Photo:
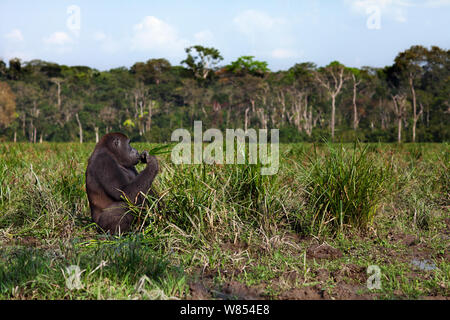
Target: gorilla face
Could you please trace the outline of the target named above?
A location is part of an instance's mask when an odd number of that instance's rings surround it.
[[[129,145],[130,140],[128,140],[126,144],[129,156],[131,162],[131,166],[133,166],[137,165],[140,161],[140,155],[138,151]]]
[[[140,155],[137,150],[130,146],[130,140],[125,136],[115,136],[111,143],[111,148],[117,159],[119,163],[123,166],[128,168],[133,167],[140,162]]]

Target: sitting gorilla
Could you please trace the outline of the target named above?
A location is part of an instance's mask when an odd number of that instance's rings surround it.
[[[104,136],[97,144],[88,162],[86,173],[86,189],[93,220],[103,231],[115,234],[129,231],[134,218],[132,214],[127,212],[127,206],[123,197],[125,197],[132,203],[139,205],[143,204],[145,200],[141,193],[145,194],[149,193],[153,194],[151,187],[152,183],[156,176],[158,171],[158,164],[157,159],[153,156],[149,156],[146,150],[140,155],[137,150],[130,146],[128,137],[120,133],[111,133]],[[147,164],[145,169],[139,174],[135,167],[140,161]]]

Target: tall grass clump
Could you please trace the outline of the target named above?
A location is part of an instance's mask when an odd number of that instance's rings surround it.
[[[367,147],[363,148],[356,142],[351,149],[341,145],[334,145],[327,143],[325,154],[320,154],[315,150],[313,156],[308,158],[307,164],[302,165],[304,176],[304,189],[306,201],[307,214],[301,219],[309,224],[309,231],[319,236],[323,231],[328,230],[335,234],[342,234],[345,229],[352,228],[363,231],[372,222],[376,211],[379,206],[385,190],[385,185],[389,175],[388,169],[384,168],[368,151]]]
[[[266,176],[261,173],[263,163],[251,164],[246,156],[243,164],[200,164],[192,165],[186,164],[176,165],[162,161],[162,170],[157,179],[156,184],[159,191],[159,199],[155,199],[161,210],[158,210],[159,219],[155,219],[155,215],[149,214],[147,219],[150,223],[145,231],[155,233],[164,226],[181,234],[190,241],[203,243],[212,239],[233,239],[238,235],[243,234],[250,228],[258,228],[262,223],[267,224],[268,219],[275,223],[272,218],[279,210],[280,206],[277,197],[278,186],[276,185],[274,176]],[[150,204],[156,201],[148,197]]]

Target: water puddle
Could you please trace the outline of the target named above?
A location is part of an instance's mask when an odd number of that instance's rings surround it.
[[[429,271],[434,270],[436,269],[436,265],[432,262],[428,260],[421,260],[413,259],[411,262],[411,264],[417,267],[422,270]]]

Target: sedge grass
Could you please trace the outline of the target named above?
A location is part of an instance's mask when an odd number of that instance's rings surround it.
[[[385,184],[389,176],[388,168],[382,166],[367,152],[367,148],[356,143],[349,149],[342,145],[333,145],[328,143],[326,146],[327,154],[321,155],[316,152],[309,159],[307,165],[303,166],[305,189],[309,212],[310,231],[318,235],[327,228],[334,234],[342,233],[346,227],[363,230],[372,222],[385,190]]]

